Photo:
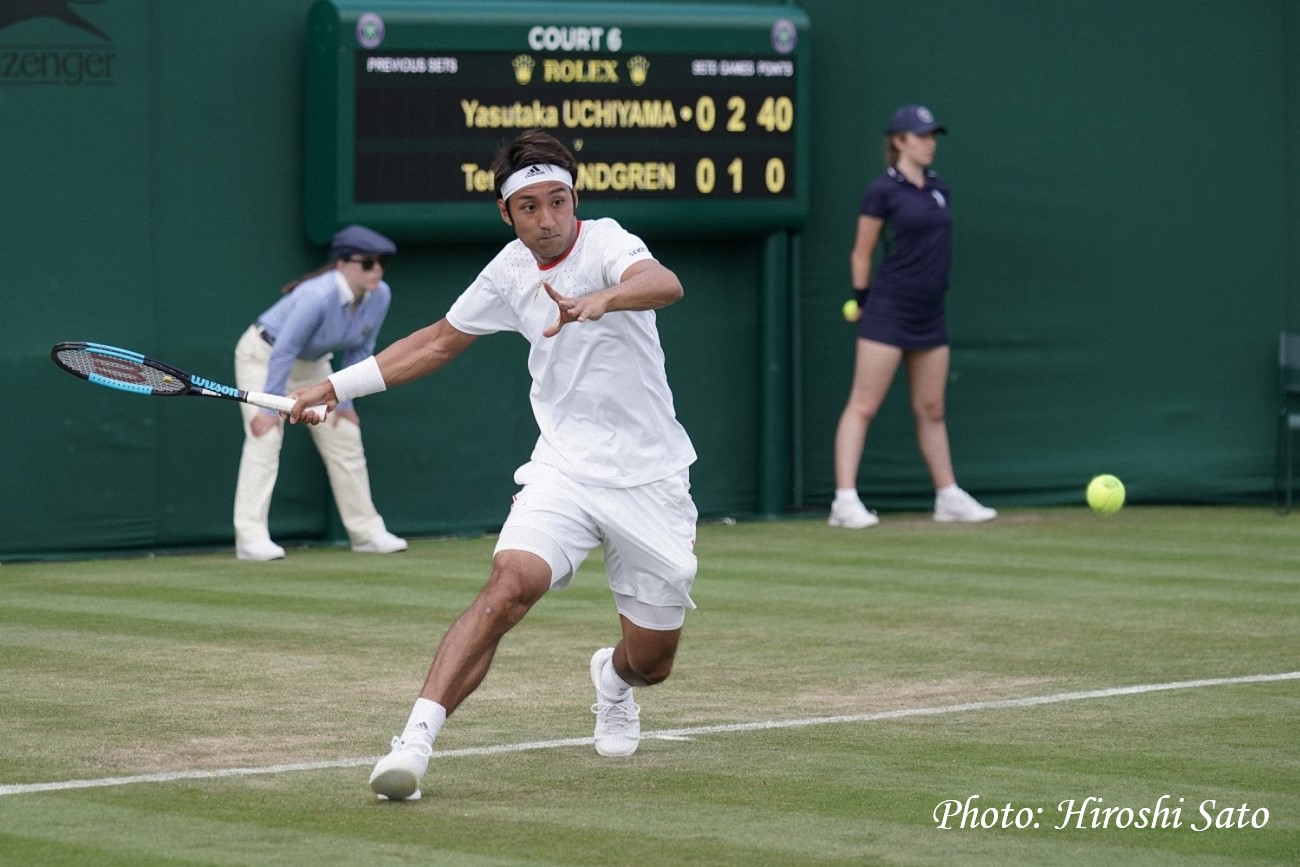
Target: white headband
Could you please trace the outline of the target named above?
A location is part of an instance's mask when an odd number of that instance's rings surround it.
[[[502,185],[500,193],[502,199],[506,200],[521,188],[535,183],[547,181],[556,181],[572,188],[574,184],[572,174],[563,168],[552,164],[537,164],[522,168],[508,177]]]

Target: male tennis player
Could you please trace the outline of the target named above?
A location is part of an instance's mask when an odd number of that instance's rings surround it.
[[[446,720],[483,680],[500,640],[551,589],[565,588],[591,549],[603,544],[608,577],[621,623],[622,640],[593,654],[589,670],[596,692],[594,742],[599,755],[632,756],[640,740],[639,710],[632,688],[660,683],[670,675],[697,569],[693,548],[698,513],[689,494],[688,468],[697,458],[688,436],[676,418],[653,311],[678,301],[684,292],[676,275],[653,258],[643,242],[611,219],[577,219],[576,158],[549,133],[531,129],[495,155],[493,165],[499,214],[517,233],[450,308],[445,317],[314,386],[294,391],[293,421],[320,422],[306,407],[342,402],[404,383],[438,370],[482,335],[513,330],[529,341],[530,396],[540,435],[531,457],[514,475],[521,488],[501,531],[485,588],[444,635],[405,728],[373,770],[369,785],[381,798],[418,798],[436,736]]]

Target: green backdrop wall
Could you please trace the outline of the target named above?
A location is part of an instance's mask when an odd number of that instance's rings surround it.
[[[1120,474],[1136,501],[1251,502],[1265,500],[1271,487],[1277,331],[1297,314],[1295,215],[1295,5],[1269,2],[954,2],[854,4],[852,25],[817,30],[817,123],[825,153],[812,198],[837,218],[814,243],[826,243],[828,256],[805,256],[806,327],[803,336],[805,502],[823,501],[829,480],[828,442],[840,407],[833,394],[846,388],[850,349],[836,335],[835,311],[823,287],[843,285],[855,207],[863,179],[880,169],[877,129],[898,102],[927,101],[949,128],[935,165],[951,184],[956,243],[950,312],[953,358],[948,421],[960,481],[999,504],[1078,502],[1083,482],[1100,470]],[[928,494],[903,390],[897,389],[871,434],[861,483],[870,501],[887,507],[922,506]],[[847,82],[861,84],[863,97],[850,108],[843,96]]]
[[[1272,487],[1275,334],[1299,320],[1296,138],[1300,64],[1292,58],[1300,16],[1286,0],[1033,3],[1029,0],[917,0],[907,3],[807,0],[813,46],[812,217],[791,245],[793,293],[778,302],[785,354],[764,350],[760,295],[770,238],[646,238],[687,285],[686,300],[659,316],[680,413],[701,452],[692,480],[705,517],[823,509],[831,493],[830,439],[849,384],[853,334],[839,319],[858,198],[879,165],[880,128],[897,103],[924,101],[949,128],[935,166],[952,185],[957,247],[950,311],[954,355],[948,416],[961,483],[995,505],[1075,503],[1093,472],[1118,473],[1137,502],[1266,502]],[[0,379],[8,395],[8,419],[0,428],[0,559],[230,545],[233,483],[241,441],[237,411],[223,402],[136,398],[81,384],[49,364],[48,348],[59,339],[87,339],[133,347],[228,381],[235,340],[286,280],[319,264],[324,252],[307,242],[301,220],[302,47],[308,0],[110,0],[75,8],[107,38],[46,17],[0,28],[0,245],[11,294],[0,322]],[[443,373],[361,405],[376,500],[394,531],[417,536],[496,528],[533,439],[521,340],[507,334],[482,341]],[[449,245],[432,238],[405,248],[390,276],[396,297],[381,343],[438,318],[499,245]],[[930,495],[901,383],[872,430],[860,483],[869,504],[884,509],[924,508]],[[279,541],[319,541],[335,534],[323,472],[303,430],[289,436],[271,524]],[[59,63],[23,67],[3,60],[57,46]],[[776,509],[760,489],[770,478],[782,480]]]

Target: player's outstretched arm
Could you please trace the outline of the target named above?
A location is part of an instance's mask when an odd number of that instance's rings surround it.
[[[467,348],[477,337],[455,329],[445,318],[397,341],[373,357],[383,380],[382,386],[373,390],[381,390],[401,384],[436,371]],[[289,396],[295,399],[295,405],[289,416],[291,422],[303,421],[314,424],[324,421],[324,417],[308,411],[309,406],[323,405],[332,412],[339,401],[331,380],[327,379],[322,382],[292,391]]]
[[[476,335],[467,334],[455,328],[444,318],[393,343],[375,356],[387,387],[393,387],[434,372],[439,369],[466,349],[476,339]]]

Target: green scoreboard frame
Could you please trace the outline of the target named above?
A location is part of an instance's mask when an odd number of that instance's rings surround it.
[[[759,233],[802,226],[808,211],[809,21],[798,6],[643,3],[512,2],[318,0],[309,12],[307,41],[304,214],[307,234],[321,244],[343,224],[363,223],[405,241],[495,239],[503,229],[493,198],[492,154],[526,128],[544,127],[568,146],[579,160],[580,213],[616,217],[639,232],[695,236]]]

